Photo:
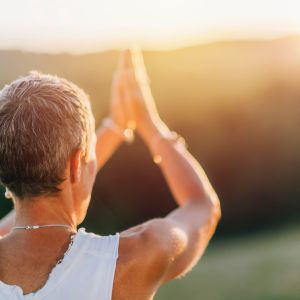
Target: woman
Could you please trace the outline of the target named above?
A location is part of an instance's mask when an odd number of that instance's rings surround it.
[[[32,73],[11,83],[2,90],[0,98],[0,179],[6,190],[6,197],[12,198],[15,210],[0,223],[0,281],[0,299],[80,299],[99,300],[120,299],[140,300],[151,299],[162,284],[186,273],[198,262],[214,232],[220,216],[220,207],[218,199],[206,176],[197,162],[186,149],[182,140],[165,125],[160,118],[154,103],[141,53],[136,49],[123,51],[113,80],[111,115],[95,133],[94,122],[89,101],[85,93],[75,85],[63,79],[48,75]],[[130,141],[134,127],[150,150],[155,162],[159,164],[178,205],[176,209],[164,218],[155,219],[111,236],[101,236],[86,232],[82,228],[77,231],[77,227],[85,218],[96,174],[120,144],[125,140]]]

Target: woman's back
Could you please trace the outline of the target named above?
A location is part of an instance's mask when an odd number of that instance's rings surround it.
[[[24,260],[24,256],[20,255],[23,262],[13,253],[14,258],[11,260],[8,254],[7,258],[5,252],[1,251],[0,262],[0,274],[2,281],[0,281],[0,299],[10,299],[14,300],[25,299],[82,299],[95,299],[110,300],[112,296],[113,281],[114,277],[116,262],[118,256],[119,234],[111,236],[101,236],[90,233],[86,233],[82,227],[76,234],[73,239],[61,262],[52,268],[51,274],[47,277],[47,270],[51,264],[49,261],[40,258],[48,254],[46,250],[39,254],[32,252],[33,256],[28,263],[31,267],[35,265],[36,270],[28,269]],[[19,273],[20,282],[24,283],[24,289],[25,297],[23,294],[23,289],[19,286],[7,284],[11,280],[14,282],[18,281],[17,273]],[[35,292],[27,294],[26,289],[31,290],[35,283],[42,287]],[[26,272],[28,272],[28,281],[32,286],[26,285]],[[22,253],[22,248],[18,248],[16,252]],[[29,259],[30,253],[27,248],[26,254]],[[10,262],[16,265],[18,269],[12,266]],[[10,274],[6,271],[10,269]],[[43,247],[41,244],[37,247]],[[2,273],[5,275],[3,279]],[[36,254],[36,259],[33,258]]]

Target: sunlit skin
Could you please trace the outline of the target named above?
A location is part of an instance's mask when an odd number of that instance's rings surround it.
[[[214,232],[220,216],[220,207],[218,199],[204,172],[198,163],[182,144],[177,144],[167,139],[162,138],[159,143],[152,143],[159,136],[166,136],[170,131],[160,118],[153,99],[141,53],[137,49],[122,51],[119,64],[115,74],[112,86],[111,117],[120,126],[125,128],[128,123],[136,123],[137,133],[141,136],[153,155],[158,154],[163,158],[160,167],[179,207],[164,218],[155,219],[121,232],[118,258],[113,289],[113,299],[118,300],[126,299],[139,300],[152,299],[158,288],[164,283],[188,272],[199,260]],[[67,249],[71,232],[75,232],[86,215],[96,174],[122,142],[121,136],[106,128],[99,128],[91,141],[91,152],[87,161],[83,157],[83,150],[79,149],[69,158],[65,174],[66,179],[61,186],[62,191],[56,200],[43,195],[35,199],[26,199],[22,202],[14,198],[15,211],[5,218],[0,224],[0,234],[4,236],[0,241],[0,280],[6,283],[20,286],[26,294],[40,289],[45,283],[52,268]],[[32,231],[10,231],[11,225],[54,224],[68,224],[73,227],[71,231],[65,228],[51,228]],[[20,273],[20,264],[24,270]]]

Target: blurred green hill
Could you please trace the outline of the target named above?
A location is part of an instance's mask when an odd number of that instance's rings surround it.
[[[264,41],[229,41],[191,47],[172,51],[156,52],[145,52],[145,60],[149,73],[153,90],[161,116],[172,129],[177,131],[186,138],[190,150],[202,164],[210,177],[221,199],[223,208],[223,218],[219,231],[237,233],[246,230],[254,230],[269,225],[289,221],[300,216],[300,134],[300,38],[289,37],[283,39]],[[155,216],[164,215],[175,206],[171,195],[158,168],[152,162],[147,150],[139,139],[133,146],[123,145],[97,177],[91,206],[88,217],[83,225],[101,233],[106,233],[122,229]],[[91,97],[94,112],[98,123],[109,111],[110,84],[114,69],[117,63],[118,51],[112,51],[78,56],[66,54],[53,55],[30,53],[15,51],[0,51],[0,82],[2,86],[33,69],[65,77],[83,87]],[[7,210],[7,203],[0,206],[1,214]]]
[[[201,300],[199,299],[211,300],[299,300],[300,290],[299,280],[300,272],[300,262],[299,258],[300,246],[299,234],[300,230],[300,226],[288,227],[241,238],[230,239],[219,241],[210,247],[200,263],[191,272],[181,279],[171,282],[161,288],[154,300],[165,300],[169,299],[176,300],[186,299],[191,300]]]

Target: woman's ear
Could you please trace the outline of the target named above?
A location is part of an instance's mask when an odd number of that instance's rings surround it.
[[[71,183],[77,183],[80,181],[81,173],[81,160],[84,153],[84,151],[82,148],[78,148],[71,156],[70,161],[70,177]]]

